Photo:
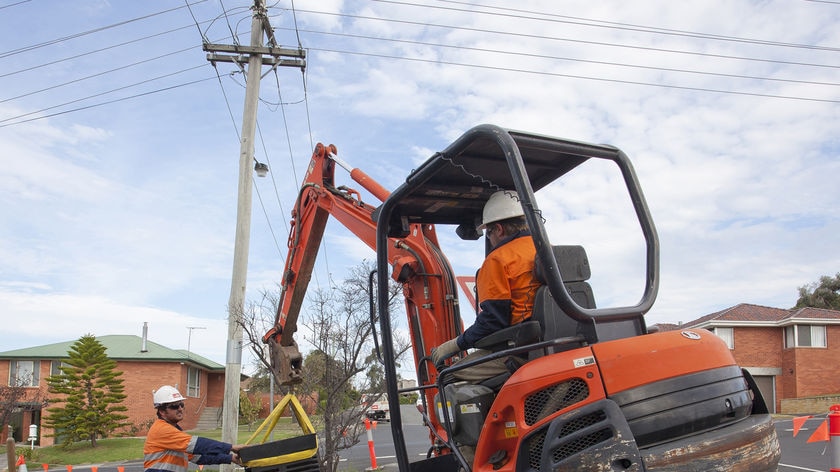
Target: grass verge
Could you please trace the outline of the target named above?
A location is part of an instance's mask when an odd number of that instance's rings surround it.
[[[37,448],[31,451],[29,447],[20,447],[16,448],[16,454],[23,454],[30,469],[44,463],[52,465],[72,465],[95,464],[143,459],[143,446],[145,438],[138,438],[114,438],[97,440],[97,447],[91,447],[89,442],[80,442],[72,444],[67,448],[62,445]],[[291,437],[301,434],[300,427],[289,418],[280,418],[274,430],[273,439],[277,440]],[[239,425],[238,443],[245,443],[258,426]],[[200,431],[189,431],[191,435],[206,437],[212,439],[221,440],[222,432],[220,428],[214,430]],[[259,443],[262,437],[262,433],[254,442]]]

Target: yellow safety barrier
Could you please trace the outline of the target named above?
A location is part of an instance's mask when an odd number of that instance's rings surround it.
[[[263,467],[286,464],[309,459],[316,455],[318,451],[317,435],[313,426],[298,399],[291,393],[285,396],[244,444],[249,445],[256,444],[242,449],[240,453],[244,466],[248,468]],[[288,405],[304,434],[300,437],[277,441],[267,442],[279,419]],[[253,442],[262,434],[262,437],[258,444]],[[273,454],[277,452],[282,452],[265,458],[266,453]]]

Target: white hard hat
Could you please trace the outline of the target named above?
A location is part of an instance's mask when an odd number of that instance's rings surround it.
[[[524,216],[524,212],[515,191],[503,190],[494,193],[490,197],[483,208],[482,223],[477,229],[481,231],[485,229],[486,225],[495,222],[515,217]]]
[[[154,392],[153,397],[154,406],[159,407],[162,405],[179,401],[186,400],[177,389],[169,385],[162,386]]]

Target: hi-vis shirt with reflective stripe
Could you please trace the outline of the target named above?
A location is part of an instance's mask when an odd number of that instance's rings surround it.
[[[230,444],[205,438],[190,435],[177,427],[162,419],[157,419],[150,429],[144,445],[144,472],[188,472],[188,462],[199,464],[224,464],[231,463]]]
[[[501,242],[488,254],[477,275],[476,284],[478,297],[481,309],[474,322],[458,339],[459,348],[464,349],[473,347],[476,341],[498,330],[520,323],[531,316],[536,292],[540,284],[535,278],[533,271],[536,252],[530,232],[522,231]]]

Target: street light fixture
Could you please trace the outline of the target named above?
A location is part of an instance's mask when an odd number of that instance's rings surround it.
[[[262,177],[261,178],[266,176],[269,170],[267,164],[259,162],[260,161],[255,161],[255,164],[254,169],[258,177]]]

